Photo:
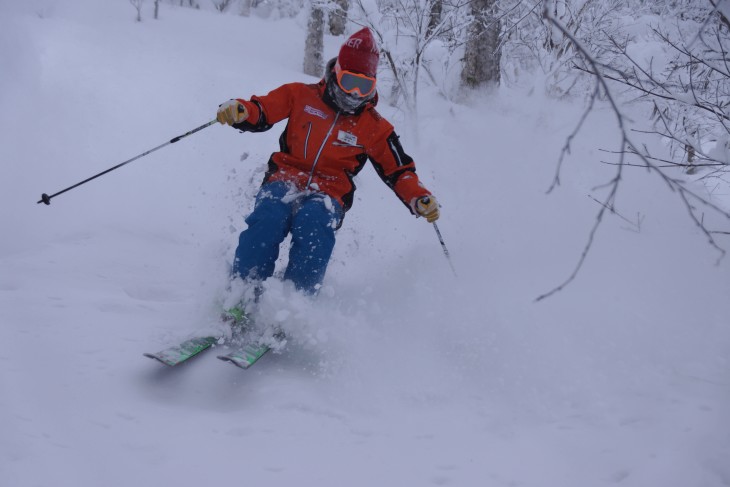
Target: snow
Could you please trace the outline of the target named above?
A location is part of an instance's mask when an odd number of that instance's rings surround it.
[[[638,486],[716,487],[730,484],[729,368],[730,262],[721,260],[666,186],[644,171],[625,173],[616,211],[631,219],[643,215],[640,232],[608,213],[577,281],[548,300],[533,301],[572,273],[600,206],[586,196],[601,197],[599,186],[614,175],[599,148],[614,149],[619,140],[610,110],[593,113],[565,163],[559,188],[547,195],[561,148],[583,107],[509,89],[464,105],[450,105],[424,87],[417,124],[385,103],[380,111],[395,124],[424,181],[443,204],[439,226],[459,277],[454,278],[431,225],[412,217],[369,167],[360,174],[354,207],[346,216],[324,286],[317,301],[297,294],[285,282],[267,281],[260,320],[283,324],[289,337],[285,348],[245,372],[215,359],[215,351],[171,370],[141,355],[217,328],[217,305],[233,298],[225,289],[226,268],[282,126],[262,134],[242,134],[216,125],[53,200],[50,207],[35,204],[41,193],[59,190],[211,120],[222,100],[264,93],[284,82],[309,79],[300,73],[303,35],[301,21],[248,18],[162,5],[161,20],[136,22],[128,2],[75,1],[0,5],[0,160],[4,161],[0,189],[0,427],[0,473],[8,486],[278,485]],[[334,55],[341,39],[327,38],[325,55]]]

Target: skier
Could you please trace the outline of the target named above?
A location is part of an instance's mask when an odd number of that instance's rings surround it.
[[[353,202],[355,187],[353,180],[369,159],[382,179],[414,214],[432,222],[439,218],[439,206],[436,199],[419,181],[412,158],[404,152],[392,125],[374,109],[377,102],[376,79],[379,51],[370,29],[364,28],[351,36],[342,46],[337,57],[327,63],[324,78],[315,84],[289,83],[275,89],[265,96],[253,96],[250,100],[232,99],[219,106],[217,121],[245,132],[263,132],[285,118],[288,122],[280,138],[280,150],[271,155],[263,183],[256,197],[254,210],[245,220],[248,227],[240,234],[233,265],[233,275],[247,280],[262,281],[272,276],[281,244],[290,232],[292,237],[289,259],[283,278],[293,282],[297,290],[314,295],[321,285],[335,242],[335,233]]]

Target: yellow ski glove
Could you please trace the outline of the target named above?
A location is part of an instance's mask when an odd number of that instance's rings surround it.
[[[217,121],[223,124],[233,125],[245,121],[248,117],[248,111],[245,106],[240,100],[232,99],[220,105],[217,112]]]
[[[425,218],[430,223],[436,222],[440,215],[439,206],[435,197],[433,195],[429,196],[426,196],[416,199],[413,205],[414,210],[417,215]]]

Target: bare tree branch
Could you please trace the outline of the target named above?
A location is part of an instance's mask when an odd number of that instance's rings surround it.
[[[594,76],[596,87],[591,96],[589,107],[582,115],[576,129],[568,137],[559,158],[557,175],[550,190],[559,183],[560,167],[573,139],[583,125],[588,113],[593,109],[596,98],[602,93],[608,102],[617,122],[621,140],[616,175],[604,185],[609,189],[606,199],[601,203],[601,208],[596,217],[581,255],[573,271],[566,280],[548,292],[537,297],[535,301],[540,301],[561,291],[575,279],[584,264],[593,244],[597,231],[601,224],[606,210],[612,208],[620,185],[623,167],[627,165],[625,155],[629,153],[638,157],[646,169],[660,177],[672,192],[676,192],[684,205],[691,219],[706,237],[710,245],[720,253],[720,260],[727,252],[720,247],[713,238],[714,232],[710,232],[698,214],[693,202],[697,202],[730,220],[730,212],[721,208],[689,188],[683,180],[667,176],[656,163],[634,143],[627,130],[626,117],[618,105],[607,80],[618,81],[649,96],[688,104],[713,113],[721,119],[730,120],[726,114],[706,105],[696,94],[692,103],[677,98],[665,85],[655,80],[653,75],[628,56],[626,49],[614,40],[614,45],[634,66],[634,77],[624,74],[621,78],[605,74],[606,70],[620,73],[620,71],[599,62],[583,44],[546,8],[542,11],[544,18],[561,32],[580,56],[587,67],[576,67]],[[668,132],[672,133],[659,108],[655,107]],[[645,88],[638,73],[652,84],[653,88]]]

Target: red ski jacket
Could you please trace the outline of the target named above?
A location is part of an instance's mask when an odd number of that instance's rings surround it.
[[[233,126],[239,130],[258,132],[267,130],[283,119],[289,120],[280,138],[280,151],[272,154],[264,182],[279,181],[292,181],[300,190],[309,189],[325,193],[341,203],[345,212],[351,207],[355,188],[353,179],[370,159],[380,177],[412,212],[411,201],[431,194],[419,181],[412,158],[404,152],[391,124],[374,109],[377,97],[356,114],[350,115],[339,112],[324,101],[326,85],[324,79],[316,84],[292,83],[283,85],[264,96],[253,96],[250,101],[237,100],[248,108],[248,119]]]

